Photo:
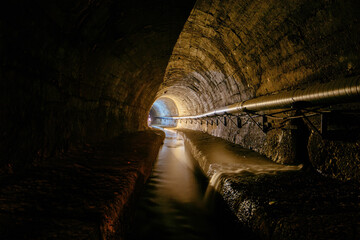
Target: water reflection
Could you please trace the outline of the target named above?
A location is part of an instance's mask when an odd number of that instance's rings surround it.
[[[166,137],[165,141],[159,153],[158,159],[141,200],[136,215],[134,227],[128,239],[134,240],[151,239],[165,239],[169,240],[176,239],[234,239],[234,235],[239,239],[250,239],[244,232],[240,232],[241,228],[236,221],[235,217],[220,204],[217,205],[220,208],[208,210],[203,200],[205,192],[204,183],[204,177],[199,175],[199,171],[194,166],[192,159],[188,156],[184,148],[184,142],[181,136],[174,131],[165,129]]]

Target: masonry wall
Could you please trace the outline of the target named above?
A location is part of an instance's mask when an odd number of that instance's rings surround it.
[[[14,168],[34,164],[36,161],[65,150],[71,145],[108,139],[122,133],[147,129],[147,116],[159,86],[163,79],[164,72],[173,47],[195,1],[115,1],[111,0],[89,1],[23,1],[9,1],[3,4],[0,11],[0,75],[0,154],[0,167],[11,172]]]
[[[198,1],[189,18],[176,44],[165,75],[165,81],[169,87],[163,89],[163,93],[183,103],[183,115],[195,115],[237,102],[264,95],[275,94],[281,91],[310,86],[316,83],[321,83],[359,76],[360,48],[359,3],[355,1],[308,1],[304,0],[294,1]],[[349,141],[345,139],[331,140],[321,139],[304,120],[296,123],[290,123],[282,128],[269,131],[265,135],[252,121],[239,130],[233,123],[226,127],[221,124],[217,127],[206,125],[182,123],[183,127],[201,130],[253,149],[266,155],[277,162],[296,164],[300,162],[313,166],[322,173],[341,179],[359,179],[359,140]],[[314,119],[315,125],[319,126],[319,119]],[[342,107],[343,111],[348,109],[347,105]],[[185,95],[185,100],[180,100],[182,95]],[[191,92],[185,94],[184,89]]]
[[[333,80],[359,76],[360,40],[359,2],[355,0],[298,0],[294,1],[276,0],[212,0],[186,1],[117,1],[113,0],[52,2],[39,0],[33,1],[8,1],[1,7],[0,22],[1,35],[0,40],[0,115],[0,168],[10,172],[14,167],[28,165],[64,150],[70,145],[107,139],[122,133],[146,129],[148,116],[152,103],[159,97],[167,97],[177,103],[179,115],[193,115],[252,98]],[[294,157],[308,148],[311,163],[324,173],[344,179],[357,178],[346,171],[357,171],[359,143],[345,141],[325,142],[312,135],[307,124],[308,136],[303,136],[290,128],[274,130],[265,134],[252,122],[240,129],[225,127],[206,127],[208,132],[266,154],[275,161],[286,163],[298,162]],[[337,165],[330,164],[332,157],[327,154],[336,145],[336,149],[343,149],[344,143],[352,154],[347,157],[340,151],[336,158]],[[309,140],[310,147],[299,144],[299,138]],[[343,159],[356,159],[345,168],[340,162],[350,162]],[[190,128],[205,129],[191,125]]]

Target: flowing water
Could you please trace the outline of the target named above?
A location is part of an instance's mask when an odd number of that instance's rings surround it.
[[[169,240],[177,239],[181,240],[210,239],[250,239],[244,232],[240,232],[241,228],[235,218],[225,206],[219,203],[217,208],[209,208],[204,198],[207,182],[205,177],[201,175],[199,170],[194,162],[184,149],[184,142],[181,136],[174,131],[170,130],[165,130],[166,136],[164,144],[161,149],[151,177],[149,179],[137,209],[135,223],[130,235],[129,239],[133,240],[152,239],[160,240],[164,239]]]

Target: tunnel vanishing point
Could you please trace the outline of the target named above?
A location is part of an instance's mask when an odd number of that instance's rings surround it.
[[[21,186],[42,183],[47,186],[52,181],[59,185],[69,180],[67,187],[74,190],[68,196],[81,193],[86,195],[85,186],[97,190],[91,179],[101,179],[102,185],[96,195],[101,195],[105,188],[114,189],[113,181],[107,180],[107,174],[114,179],[120,178],[109,169],[117,164],[107,160],[106,156],[113,158],[126,156],[130,150],[138,158],[142,178],[147,179],[152,162],[147,158],[155,158],[162,139],[159,134],[152,134],[148,125],[149,114],[153,124],[167,125],[204,132],[257,152],[280,164],[303,165],[305,169],[340,182],[360,183],[360,2],[356,0],[181,0],[142,0],[34,1],[16,0],[2,3],[0,9],[0,106],[0,174],[2,191],[0,200],[1,221],[0,233],[10,238],[14,234],[20,239],[26,236],[16,232],[18,224],[34,222],[22,199],[21,188],[5,187],[18,181]],[[122,210],[115,203],[109,207],[99,203],[99,212],[104,215],[98,235],[107,240],[121,227],[114,223]],[[53,201],[63,195],[58,187],[42,194]],[[126,146],[115,150],[104,144],[116,139]],[[5,207],[11,201],[18,202],[20,207]],[[46,207],[38,207],[46,216],[50,215]],[[49,223],[54,230],[63,223]],[[24,227],[24,232],[40,231]],[[35,186],[29,194],[33,196],[37,190]],[[89,203],[83,213],[94,206]],[[25,211],[21,218],[12,217]],[[106,165],[106,170],[93,157]],[[128,169],[124,176],[133,176]],[[55,206],[44,202],[49,209]],[[134,187],[140,181],[134,178]],[[8,199],[10,192],[16,196]],[[125,137],[130,140],[118,140]]]

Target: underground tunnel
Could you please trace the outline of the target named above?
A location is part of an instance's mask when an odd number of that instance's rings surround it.
[[[171,117],[177,117],[178,115],[178,108],[175,102],[171,99],[166,97],[162,97],[162,98],[157,99],[152,106],[149,113],[149,125],[161,125],[170,127],[171,126],[176,126],[176,121],[171,119]]]
[[[163,239],[360,239],[360,18],[360,3],[356,0],[270,0],[148,0],[31,1],[18,0],[4,2],[0,9],[0,90],[1,117],[0,122],[0,239],[144,239],[150,237]],[[213,195],[213,204],[205,203]]]

